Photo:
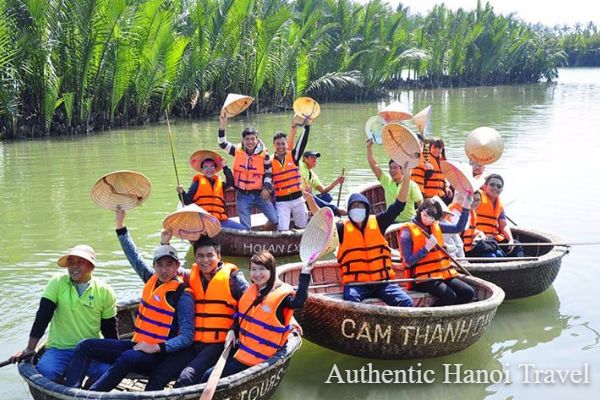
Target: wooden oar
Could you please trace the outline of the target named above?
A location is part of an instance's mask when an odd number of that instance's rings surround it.
[[[472,274],[461,265],[454,257],[450,255],[446,249],[438,243],[437,242],[436,246],[439,250],[447,256],[459,270],[463,272],[465,275],[472,276]],[[428,240],[431,236],[428,234],[419,227],[420,230],[425,236]]]
[[[180,182],[179,180],[174,151],[173,141],[172,137],[172,133],[171,129],[167,110],[165,110],[166,119],[168,128],[168,135],[170,146],[175,175],[176,177],[177,186],[180,186]],[[180,200],[182,205],[185,205],[184,198],[182,193],[178,193],[178,196]]]
[[[27,353],[20,358],[19,362],[24,361],[26,361],[32,358],[36,353],[35,351],[30,351],[32,352]],[[0,368],[1,368],[10,364],[14,364],[9,360],[5,360],[5,361],[0,362]]]
[[[427,278],[423,279],[411,278],[403,278],[401,279],[397,279],[376,281],[364,282],[349,283],[346,285],[357,286],[361,286],[373,284],[390,283],[400,283],[405,282],[420,283],[432,281],[442,280],[442,278]],[[313,285],[309,286],[309,289],[317,289],[341,286],[341,282],[339,283],[329,283],[317,285]]]
[[[515,243],[511,244],[507,243],[498,243],[498,246],[513,246],[534,247],[557,246],[566,246],[566,247],[583,245],[581,246],[590,245],[600,245],[600,242],[536,242],[530,243]]]
[[[201,395],[200,400],[210,400],[213,398],[218,382],[220,379],[227,360],[230,352],[233,346],[234,341],[230,341],[226,346],[219,359],[215,365],[213,370],[210,375],[205,387]]]
[[[496,263],[500,262],[521,261],[535,261],[539,259],[539,257],[467,257],[463,258],[456,258],[461,261],[476,262],[481,262]]]
[[[341,194],[343,185],[343,182],[341,182],[339,187],[337,200],[336,207],[339,207],[341,198]],[[341,176],[343,177],[345,172],[345,168],[343,168],[342,171]]]

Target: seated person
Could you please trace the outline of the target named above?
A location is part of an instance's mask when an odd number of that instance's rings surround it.
[[[90,386],[89,390],[107,392],[115,388],[129,372],[139,372],[150,375],[145,390],[150,391],[163,389],[165,382],[158,384],[154,381],[152,374],[155,369],[170,368],[164,362],[177,353],[184,354],[193,341],[194,329],[193,321],[194,311],[194,299],[181,280],[177,277],[179,262],[176,249],[169,245],[160,245],[154,252],[153,264],[155,272],[145,283],[134,325],[134,333],[131,340],[104,339],[87,339],[78,344],[66,374],[65,385],[71,387],[80,387],[91,361],[96,360],[112,363],[111,367],[94,383]]]
[[[524,250],[513,238],[511,230],[507,220],[503,205],[500,199],[500,194],[502,193],[504,184],[503,178],[497,174],[492,174],[486,177],[481,198],[481,202],[476,210],[477,214],[477,228],[485,234],[488,239],[492,239],[499,243],[506,243],[512,245],[504,248],[503,252],[505,256],[514,257],[524,257]]]
[[[49,324],[50,327],[44,353],[35,367],[43,376],[55,382],[61,382],[65,371],[72,359],[77,343],[84,339],[99,338],[101,333],[105,338],[117,339],[116,318],[116,295],[110,286],[92,275],[96,262],[96,254],[89,245],[78,245],[57,260],[57,264],[67,269],[67,274],[59,274],[50,279],[42,296],[30,334],[27,347],[9,358],[14,363],[31,356]],[[107,363],[93,362],[88,369],[90,380],[96,380],[110,367]]]
[[[277,212],[271,200],[271,195],[274,191],[272,184],[272,164],[264,143],[258,139],[258,131],[253,128],[246,128],[242,133],[242,143],[235,145],[227,141],[225,133],[227,122],[227,115],[223,112],[220,117],[220,128],[218,134],[218,143],[221,148],[234,157],[233,171],[236,194],[237,211],[242,225],[247,229],[251,229],[251,212],[253,207],[257,207],[266,216],[269,221],[265,227],[268,231],[275,229],[278,222]]]
[[[166,384],[172,379],[176,379],[175,387],[181,387],[199,383],[205,371],[215,364],[223,350],[227,332],[233,324],[233,316],[240,298],[249,286],[242,271],[235,265],[221,261],[220,244],[214,239],[202,235],[193,245],[195,262],[190,269],[180,268],[178,272],[183,281],[191,290],[195,300],[194,343],[191,349],[187,349],[181,356],[169,360],[168,368],[156,368],[153,374],[155,382]],[[116,231],[122,248],[133,269],[145,282],[155,271],[142,259],[124,224],[126,211],[116,210]],[[161,231],[161,244],[169,244],[172,236],[169,231]]]
[[[201,207],[217,218],[220,222],[222,227],[234,229],[247,229],[243,225],[228,218],[224,194],[224,190],[233,186],[233,174],[226,164],[226,161],[214,153],[213,158],[207,156],[198,162],[200,168],[199,173],[194,176],[192,183],[186,193],[181,185],[177,187],[177,191],[180,195],[185,205],[194,203]],[[218,173],[222,168],[226,181],[223,183]]]
[[[347,215],[346,210],[340,208],[333,204],[332,205],[333,199],[329,192],[336,186],[343,183],[345,180],[345,176],[340,176],[333,181],[328,186],[324,187],[321,182],[318,176],[314,171],[314,169],[317,164],[317,160],[322,155],[315,151],[305,151],[303,154],[302,161],[300,164],[300,171],[303,183],[304,190],[312,193],[312,196],[319,208],[326,207],[331,209],[337,217]]]
[[[454,224],[443,222],[439,222],[443,214],[441,200],[426,199],[418,209],[415,217],[398,232],[402,258],[405,265],[405,277],[417,280],[414,287],[417,291],[430,293],[437,298],[435,305],[438,306],[469,303],[475,295],[472,287],[457,277],[458,273],[452,265],[449,258],[442,250],[444,243],[442,233],[459,233],[463,231],[468,220],[471,201],[466,195],[459,220]],[[417,281],[421,279],[432,279],[436,280],[421,282]]]
[[[367,138],[367,158],[371,169],[380,183],[385,193],[386,206],[389,207],[396,199],[401,188],[401,184],[404,176],[402,168],[399,164],[392,160],[388,162],[389,173],[383,172],[377,163],[373,155],[373,141]],[[423,202],[423,197],[416,183],[411,180],[409,182],[410,186],[405,207],[396,220],[396,222],[409,222],[415,214],[415,207],[417,207]]]
[[[230,376],[267,360],[278,352],[285,344],[294,324],[293,319],[294,310],[302,308],[306,299],[314,262],[308,262],[302,268],[296,293],[291,286],[279,280],[276,274],[276,262],[272,254],[267,251],[262,251],[252,256],[250,263],[250,273],[252,284],[240,300],[236,314],[236,328],[238,340],[235,352],[225,365],[221,377]],[[235,340],[235,334],[233,330],[228,333],[227,344]],[[202,381],[207,382],[214,368],[210,368],[204,375]]]
[[[294,147],[294,142],[297,126],[293,120],[289,140],[283,132],[277,132],[273,138],[273,143],[275,147],[275,151],[272,162],[273,176],[273,184],[275,191],[275,202],[278,218],[278,224],[277,228],[279,231],[288,230],[290,226],[290,218],[291,216],[296,227],[301,229],[305,227],[308,221],[308,214],[302,192],[302,182],[299,167],[300,158],[305,149],[309,134],[310,126],[310,120],[306,118],[303,133]]]
[[[340,270],[344,289],[343,298],[349,301],[360,302],[367,298],[378,298],[384,301],[387,305],[409,307],[413,306],[412,299],[395,283],[386,282],[395,277],[395,272],[392,266],[390,249],[384,235],[385,230],[391,225],[404,208],[409,188],[410,170],[406,169],[406,164],[404,168],[407,172],[402,183],[402,187],[395,202],[385,211],[377,215],[371,214],[371,206],[367,198],[359,193],[351,193],[348,203],[348,220],[336,222],[336,227],[339,240],[339,247],[336,255]],[[308,192],[305,196],[312,211],[315,212],[319,209]],[[374,282],[367,285],[352,285],[361,282]]]
[[[445,176],[441,169],[441,161],[446,160],[443,140],[438,138],[430,142],[424,142],[424,150],[418,166],[413,169],[412,176],[412,180],[417,183],[425,199],[438,195],[448,205],[452,199],[452,194],[446,185]]]

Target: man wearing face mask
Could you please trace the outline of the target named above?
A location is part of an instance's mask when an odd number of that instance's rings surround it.
[[[406,163],[402,168],[405,172],[401,189],[395,202],[382,213],[375,215],[371,214],[371,206],[367,198],[359,193],[353,193],[348,199],[348,220],[337,222],[336,226],[340,244],[337,253],[337,260],[341,269],[342,283],[344,287],[344,300],[356,302],[360,302],[367,298],[380,298],[388,305],[393,306],[412,307],[412,299],[395,283],[379,282],[394,279],[395,273],[392,267],[390,250],[384,235],[385,230],[391,225],[404,208],[408,194],[411,172]],[[307,202],[314,214],[318,208],[312,197],[305,194]],[[353,283],[363,283],[373,282],[367,285],[353,285]]]

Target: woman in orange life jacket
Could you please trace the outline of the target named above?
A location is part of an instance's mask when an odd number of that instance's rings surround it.
[[[226,160],[220,157],[217,159],[206,157],[200,161],[199,165],[201,172],[194,177],[187,193],[181,185],[177,186],[177,191],[180,195],[185,205],[195,203],[205,209],[218,219],[222,227],[241,230],[246,229],[243,225],[229,218],[228,219],[224,195],[224,191],[228,188],[234,186],[234,180],[232,171],[226,164]],[[218,175],[218,172],[221,167],[226,179],[224,183]]]
[[[477,228],[484,232],[488,239],[497,241],[499,243],[506,243],[514,245],[506,248],[501,254],[513,257],[524,257],[524,249],[513,239],[512,232],[508,223],[503,204],[500,199],[500,195],[503,191],[504,181],[501,175],[495,174],[491,174],[486,177],[480,204],[477,209]]]
[[[160,380],[165,384],[174,379],[178,387],[198,383],[205,371],[215,363],[223,349],[226,333],[233,323],[233,317],[238,301],[249,286],[242,271],[234,265],[221,261],[220,246],[216,240],[203,236],[193,243],[195,262],[191,269],[180,268],[179,273],[184,283],[191,289],[195,301],[191,315],[194,325],[194,342],[193,347],[179,357],[170,359],[170,363],[162,369]],[[144,281],[155,272],[143,259],[139,253],[124,224],[126,212],[122,210],[116,210],[116,230],[123,252],[136,272]],[[164,229],[161,233],[161,244],[169,244],[172,234]],[[225,314],[224,319],[220,316],[212,318],[209,314]]]
[[[451,265],[448,257],[435,246],[444,246],[442,233],[458,233],[463,231],[469,218],[469,207],[472,201],[469,195],[464,197],[463,208],[459,220],[454,224],[446,222],[438,222],[443,214],[442,207],[435,199],[426,199],[418,209],[416,214],[411,223],[407,223],[399,232],[402,256],[403,261],[406,266],[405,274],[409,277],[418,279],[441,278],[437,280],[414,284],[416,290],[430,293],[437,298],[435,305],[441,306],[446,305],[468,303],[474,296],[474,291],[472,287],[458,278],[458,273]]]
[[[302,268],[296,293],[291,286],[279,280],[276,275],[276,262],[272,254],[267,251],[262,251],[253,255],[250,261],[250,275],[253,283],[239,301],[235,329],[228,332],[226,346],[230,342],[235,340],[235,331],[237,331],[237,346],[228,360],[222,373],[222,377],[229,376],[266,361],[285,345],[287,338],[293,327],[293,314],[295,309],[301,308],[306,300],[314,261],[306,263]],[[202,381],[206,383],[212,371],[212,367],[204,375]]]
[[[156,381],[153,377],[154,370],[161,369],[171,356],[187,352],[187,348],[192,344],[194,334],[193,317],[194,300],[182,281],[177,277],[179,262],[176,249],[169,245],[162,245],[156,248],[153,261],[154,273],[146,282],[142,293],[142,297],[134,325],[134,333],[131,340],[104,339],[89,339],[82,341],[77,345],[74,356],[67,370],[65,381],[65,386],[80,387],[90,364],[93,359],[113,364],[97,381],[90,386],[89,390],[107,392],[115,388],[128,373],[135,371],[150,375],[145,391],[162,390],[165,383]]]
[[[256,206],[268,219],[268,224],[264,227],[268,230],[273,230],[278,222],[277,212],[271,201],[271,195],[274,191],[272,181],[272,162],[265,145],[258,137],[258,131],[253,128],[246,128],[242,133],[242,142],[236,145],[227,141],[225,131],[227,124],[227,117],[225,113],[220,114],[220,127],[218,133],[218,145],[223,150],[234,157],[233,171],[234,175],[234,185],[236,189],[236,205],[241,224],[247,229],[251,229],[251,209]]]
[[[446,160],[444,140],[438,138],[432,141],[429,145],[429,154],[426,161],[425,155],[422,155],[420,163],[412,172],[412,178],[419,186],[424,198],[430,198],[436,195],[443,199],[447,205],[451,202],[453,195],[451,189],[446,185],[445,176],[441,169],[441,161]]]
[[[302,229],[306,226],[308,219],[308,213],[303,196],[302,187],[302,181],[299,164],[307,143],[310,130],[310,120],[307,116],[303,122],[304,128],[302,134],[294,147],[294,143],[297,127],[295,120],[292,121],[292,126],[289,138],[282,132],[277,132],[273,137],[273,142],[275,149],[272,162],[273,174],[273,184],[275,191],[275,202],[278,218],[278,224],[277,228],[279,231],[288,230],[292,218],[296,227]]]
[[[395,283],[390,283],[386,280],[394,279],[395,273],[391,261],[390,249],[384,235],[385,231],[395,220],[404,208],[408,194],[411,171],[405,162],[401,169],[405,172],[396,201],[389,206],[385,211],[376,215],[372,213],[371,206],[368,199],[361,193],[352,193],[348,200],[348,220],[336,223],[336,227],[340,244],[337,254],[337,258],[344,290],[343,299],[349,301],[360,302],[368,298],[379,298],[389,306],[408,307],[413,306],[412,299]],[[316,212],[318,208],[310,193],[305,192],[305,197],[312,212]],[[364,282],[373,282],[369,284],[355,285]]]

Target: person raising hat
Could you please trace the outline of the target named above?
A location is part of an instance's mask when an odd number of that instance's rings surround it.
[[[35,367],[43,376],[55,382],[60,382],[67,367],[72,359],[77,343],[84,339],[99,338],[101,333],[104,338],[117,338],[116,317],[116,296],[111,286],[92,276],[96,263],[96,255],[92,247],[82,244],[74,247],[69,252],[58,259],[57,264],[66,269],[67,273],[55,275],[49,281],[42,296],[30,334],[27,348],[13,355],[9,360],[14,363],[31,356],[49,324],[50,327],[44,353]],[[108,369],[109,364],[94,362],[88,368],[90,380],[96,380]]]
[[[169,245],[160,245],[155,249],[153,259],[153,274],[146,277],[134,325],[133,337],[129,340],[107,339],[87,339],[78,344],[66,374],[65,385],[71,387],[80,387],[91,360],[101,360],[112,364],[110,368],[95,382],[90,386],[88,390],[106,392],[115,388],[128,373],[135,372],[149,375],[145,391],[162,390],[166,382],[162,378],[174,360],[187,356],[187,349],[193,342],[194,331],[193,318],[194,300],[182,281],[178,278],[179,260],[176,249]]]
[[[300,172],[303,182],[304,190],[312,193],[313,198],[319,208],[324,207],[330,208],[334,213],[334,215],[339,216],[347,215],[347,211],[332,204],[333,198],[329,192],[336,186],[343,183],[345,180],[345,176],[340,176],[333,181],[328,186],[324,187],[314,169],[317,164],[317,160],[322,155],[318,152],[310,150],[303,153],[302,161],[300,164]],[[317,191],[320,193],[315,193]]]
[[[258,131],[253,128],[246,128],[242,133],[242,143],[235,145],[227,141],[225,131],[227,124],[227,112],[222,112],[220,116],[220,127],[218,133],[218,146],[234,157],[233,173],[236,192],[237,211],[242,225],[247,229],[251,229],[251,209],[256,206],[268,219],[268,223],[265,228],[269,230],[275,229],[278,222],[277,212],[271,201],[271,195],[274,191],[272,181],[272,163],[265,145],[258,137]]]

